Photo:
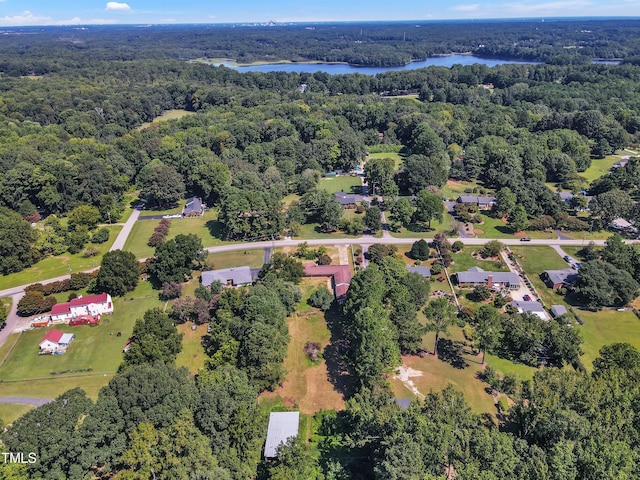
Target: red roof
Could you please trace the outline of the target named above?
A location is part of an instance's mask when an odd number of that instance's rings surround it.
[[[346,295],[352,276],[351,271],[351,267],[347,265],[305,265],[305,276],[328,276],[332,277],[336,296],[339,299]]]
[[[52,329],[45,335],[43,339],[40,343],[41,343],[48,340],[49,341],[54,343],[58,343],[64,334],[62,331],[56,329]]]
[[[83,297],[74,299],[69,302],[62,303],[54,305],[51,311],[51,315],[58,315],[62,314],[69,313],[71,307],[85,306],[85,305],[105,303],[108,299],[107,293],[102,293],[102,294]]]

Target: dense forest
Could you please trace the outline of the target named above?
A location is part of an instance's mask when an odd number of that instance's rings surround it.
[[[368,151],[401,151],[404,161],[398,172],[384,159],[370,163],[365,174],[380,189],[385,202],[367,209],[367,227],[379,228],[380,208],[388,209],[392,223],[427,225],[443,213],[440,189],[449,178],[477,181],[484,192],[497,192],[496,214],[525,227],[588,230],[621,217],[640,224],[637,158],[592,183],[581,175],[593,161],[640,140],[640,69],[633,57],[638,45],[637,22],[574,22],[401,25],[246,27],[203,27],[8,29],[0,49],[0,273],[9,275],[49,255],[80,252],[87,244],[107,241],[98,224],[117,220],[125,208],[126,193],[139,192],[149,207],[163,209],[194,193],[216,210],[225,240],[267,239],[306,223],[316,223],[328,232],[342,227],[336,197],[316,187],[325,172],[360,165]],[[394,258],[392,249],[375,248],[371,265],[354,276],[343,307],[333,304],[332,334],[344,348],[337,357],[348,381],[345,411],[316,414],[309,444],[300,439],[282,448],[277,462],[260,461],[268,412],[257,402],[259,393],[276,387],[284,378],[283,362],[289,338],[285,320],[300,300],[301,263],[287,255],[274,255],[253,287],[227,290],[199,288],[190,303],[176,302],[169,311],[149,310],[135,322],[133,343],[118,373],[93,402],[81,390],[71,390],[49,404],[27,413],[0,437],[8,451],[39,452],[37,465],[0,465],[0,478],[209,478],[440,479],[631,479],[637,475],[640,450],[640,353],[626,343],[603,347],[591,373],[579,365],[580,339],[568,325],[482,307],[465,318],[481,333],[478,348],[532,366],[544,355],[549,365],[530,381],[519,382],[484,371],[488,386],[506,391],[514,401],[507,417],[475,416],[454,388],[430,394],[404,411],[395,402],[386,380],[404,354],[416,352],[425,328],[440,333],[459,320],[448,301],[427,300],[430,286]],[[544,64],[431,68],[372,76],[280,73],[245,73],[189,61],[202,57],[342,61],[358,64],[392,65],[431,55],[470,51],[477,54],[514,57],[548,62]],[[614,236],[602,251],[587,247],[585,269],[575,294],[595,308],[620,305],[637,294],[640,260],[638,250]],[[203,263],[202,241],[194,235],[180,235],[166,242],[160,240],[148,272],[163,285],[163,296],[175,298],[170,288]],[[182,340],[174,324],[189,320],[212,325],[206,344],[207,365],[196,377],[174,365]],[[103,270],[93,282],[121,294],[134,288],[139,278],[135,256],[115,251],[103,258]],[[547,183],[594,197],[590,213],[578,217],[586,205],[564,203]],[[138,128],[173,108],[195,113],[176,120]],[[589,64],[594,57],[627,59],[622,65]],[[284,197],[294,192],[301,197],[284,208]],[[416,319],[421,309],[430,321],[426,328]],[[170,227],[166,222],[156,230],[161,238]]]

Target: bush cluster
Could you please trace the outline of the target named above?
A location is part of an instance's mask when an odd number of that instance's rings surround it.
[[[97,276],[97,272],[92,272],[88,273],[82,272],[72,273],[69,279],[65,279],[45,284],[39,283],[35,283],[30,285],[25,288],[25,292],[35,291],[40,292],[45,296],[48,296],[53,294],[75,290],[80,290],[88,286],[91,280]]]
[[[162,219],[159,224],[155,227],[154,232],[149,239],[147,244],[152,247],[155,247],[164,242],[168,233],[171,221],[167,219]]]

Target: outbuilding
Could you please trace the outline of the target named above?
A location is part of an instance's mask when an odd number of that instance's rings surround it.
[[[297,437],[298,433],[300,416],[299,412],[272,412],[270,415],[264,452],[264,459],[277,458],[278,454],[278,447],[282,444],[287,444],[289,440]]]

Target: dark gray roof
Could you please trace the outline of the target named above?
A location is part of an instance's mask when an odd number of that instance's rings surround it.
[[[187,214],[193,212],[200,214],[202,211],[203,205],[202,207],[202,202],[199,198],[195,197],[192,197],[187,200],[183,213],[183,214]]]
[[[567,310],[565,306],[561,305],[553,305],[551,308],[551,314],[555,317],[559,317],[559,316],[567,314]]]
[[[300,412],[272,412],[270,415],[264,453],[264,458],[273,458],[277,457],[277,450],[279,445],[287,442],[289,438],[297,437],[298,433]]]
[[[557,284],[572,284],[577,280],[578,276],[575,270],[568,268],[567,269],[557,270],[545,270],[544,273],[548,278],[549,282],[554,285]]]
[[[411,399],[407,398],[395,398],[394,400],[397,405],[403,410],[404,410],[408,409],[411,404]]]
[[[349,194],[342,192],[335,192],[335,195],[341,205],[346,205],[353,204],[363,201],[364,197],[363,195],[353,194]]]
[[[559,192],[558,195],[562,201],[569,203],[574,196],[573,193],[569,192]]]
[[[217,280],[226,285],[230,280],[233,286],[252,284],[253,279],[251,269],[247,266],[242,266],[240,267],[236,267],[224,269],[206,271],[202,271],[201,278],[202,285],[206,286],[210,285]]]
[[[480,196],[460,195],[457,200],[460,203],[471,203],[481,205],[487,205],[495,203],[495,197],[487,196]]]
[[[488,283],[488,277],[492,276],[493,283],[497,283],[508,284],[512,286],[520,285],[520,280],[517,274],[512,272],[486,272],[478,267],[473,267],[465,272],[458,272],[457,274],[458,282],[462,284],[472,283],[473,284],[479,284]]]
[[[525,312],[545,312],[544,308],[540,302],[536,301],[511,301],[510,305],[519,309]]]
[[[417,273],[426,278],[427,278],[431,277],[431,273],[429,267],[425,266],[407,266],[407,271]]]

